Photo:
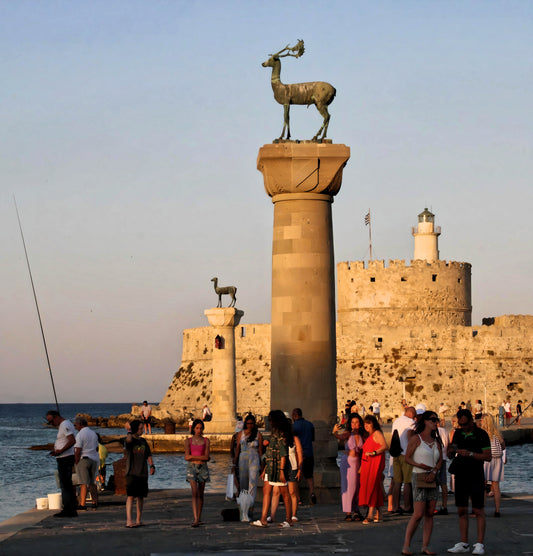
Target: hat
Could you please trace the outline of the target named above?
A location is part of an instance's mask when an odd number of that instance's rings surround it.
[[[421,404],[417,404],[415,408],[417,415],[421,415],[422,414],[426,411],[426,407],[424,404],[420,403]]]

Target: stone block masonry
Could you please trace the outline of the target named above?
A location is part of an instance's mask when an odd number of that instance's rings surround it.
[[[490,319],[492,326],[426,326],[401,328],[389,326],[350,328],[351,334],[346,334],[341,324],[337,322],[337,396],[340,412],[346,399],[357,399],[367,407],[375,397],[382,403],[382,412],[385,419],[397,417],[400,413],[404,387],[408,401],[424,403],[436,409],[442,400],[452,409],[462,401],[484,399],[486,386],[489,412],[496,413],[502,400],[508,397],[515,402],[520,398],[529,399],[533,386],[533,315],[507,315]],[[177,416],[190,412],[200,416],[204,401],[211,399],[212,352],[215,335],[210,327],[185,330],[183,334],[183,356],[182,363],[160,405],[160,409]],[[242,324],[235,329],[237,410],[242,414],[250,410],[260,415],[267,415],[270,409],[270,324]]]

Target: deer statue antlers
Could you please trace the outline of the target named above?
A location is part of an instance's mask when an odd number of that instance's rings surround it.
[[[333,86],[325,82],[312,82],[292,84],[283,84],[280,79],[281,65],[280,58],[289,56],[298,58],[305,53],[304,40],[299,40],[294,47],[287,46],[275,54],[271,54],[268,60],[261,65],[272,68],[271,82],[275,100],[284,106],[284,124],[282,133],[278,140],[283,139],[287,129],[287,140],[290,139],[289,112],[291,104],[306,105],[315,104],[318,110],[323,117],[323,124],[312,140],[321,141],[326,137],[330,116],[327,107],[335,99],[336,91]]]
[[[300,39],[295,46],[291,48],[289,44],[282,50],[275,54],[271,54],[268,56],[277,57],[281,57],[292,56],[298,58],[304,54],[305,50],[304,45],[304,41]],[[282,52],[286,52],[284,51],[289,51],[282,56],[280,56]],[[296,52],[296,54],[292,54],[291,52]]]

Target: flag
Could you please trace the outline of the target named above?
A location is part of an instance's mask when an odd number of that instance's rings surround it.
[[[365,225],[370,225],[370,211],[365,215],[364,219]]]

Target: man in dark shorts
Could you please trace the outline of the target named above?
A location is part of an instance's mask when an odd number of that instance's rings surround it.
[[[148,403],[146,399],[141,407],[141,413],[143,426],[144,430],[144,434],[151,434],[151,418],[152,408]]]
[[[306,480],[309,489],[310,499],[312,504],[316,504],[316,496],[314,492],[314,481],[313,477],[314,467],[313,441],[315,440],[315,431],[314,426],[311,422],[304,419],[301,408],[295,408],[292,413],[293,425],[293,434],[298,437],[302,446],[303,456],[302,473]]]
[[[132,528],[142,526],[142,519],[143,499],[148,495],[148,463],[151,476],[155,471],[150,448],[145,439],[141,437],[141,430],[142,424],[140,420],[134,420],[125,426],[128,431],[124,445],[124,449],[126,460],[126,475],[127,497],[126,505],[127,521],[126,528]],[[133,499],[137,499],[137,509],[136,522],[134,523],[132,519]]]
[[[458,510],[461,541],[447,551],[451,553],[463,553],[470,552],[468,541],[468,528],[469,524],[468,511],[469,498],[472,500],[472,509],[477,521],[477,541],[473,546],[472,554],[481,555],[485,553],[484,544],[484,537],[486,525],[484,506],[485,485],[484,470],[484,462],[491,460],[491,443],[488,434],[476,425],[471,412],[465,409],[460,409],[457,414],[458,426],[448,447],[448,458],[453,461],[453,472],[455,476],[455,502]]]

